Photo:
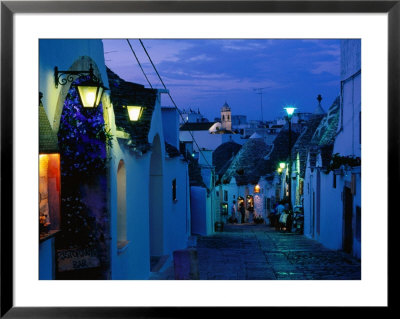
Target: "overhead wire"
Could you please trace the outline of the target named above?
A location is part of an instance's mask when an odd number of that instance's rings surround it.
[[[165,90],[167,90],[167,93],[173,104],[176,109],[181,117],[185,125],[187,122],[184,118],[181,111],[180,110],[177,106],[169,91],[166,86],[161,77],[148,52],[143,43],[141,39],[138,40],[141,44],[143,48],[159,79]],[[191,135],[193,141],[197,147],[199,151],[199,152],[202,156],[210,169],[212,166],[208,161],[207,159],[201,150],[191,130],[189,130],[189,134]]]
[[[143,69],[141,64],[129,40],[130,39],[126,39],[129,45],[132,52],[135,57],[138,64],[150,87],[153,88],[146,74]]]

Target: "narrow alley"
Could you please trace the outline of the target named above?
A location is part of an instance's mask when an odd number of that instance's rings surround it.
[[[295,233],[285,233],[277,231],[273,228],[266,225],[259,225],[250,224],[246,225],[225,225],[224,231],[210,236],[196,236],[193,245],[197,252],[199,280],[357,280],[361,279],[361,262],[342,251],[334,251],[326,248],[316,241]],[[171,261],[160,273],[153,273],[152,279],[174,279],[174,268]]]

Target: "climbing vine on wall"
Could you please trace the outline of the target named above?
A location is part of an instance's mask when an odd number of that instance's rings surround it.
[[[77,90],[72,85],[65,100],[63,111],[61,117],[58,137],[61,156],[61,172],[62,176],[75,176],[73,175],[86,176],[95,175],[100,171],[104,170],[108,160],[106,146],[111,146],[112,136],[109,129],[105,125],[103,117],[103,109],[101,104],[95,108],[84,108],[80,103]]]
[[[91,216],[87,207],[79,197],[78,193],[68,196],[62,198],[61,207],[65,213],[63,217],[63,231],[61,234],[62,239],[68,246],[68,248],[80,247],[84,246],[88,247],[95,246],[97,234],[95,218]]]

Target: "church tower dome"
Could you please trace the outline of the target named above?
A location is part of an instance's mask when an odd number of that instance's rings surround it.
[[[227,130],[231,131],[232,129],[231,108],[230,110],[230,108],[226,101],[225,103],[221,109],[221,127],[223,130]]]

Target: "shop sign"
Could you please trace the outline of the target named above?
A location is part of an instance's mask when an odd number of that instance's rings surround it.
[[[76,270],[82,269],[100,267],[100,262],[95,248],[80,248],[78,249],[72,249],[58,250],[57,255],[58,271],[60,272]]]

